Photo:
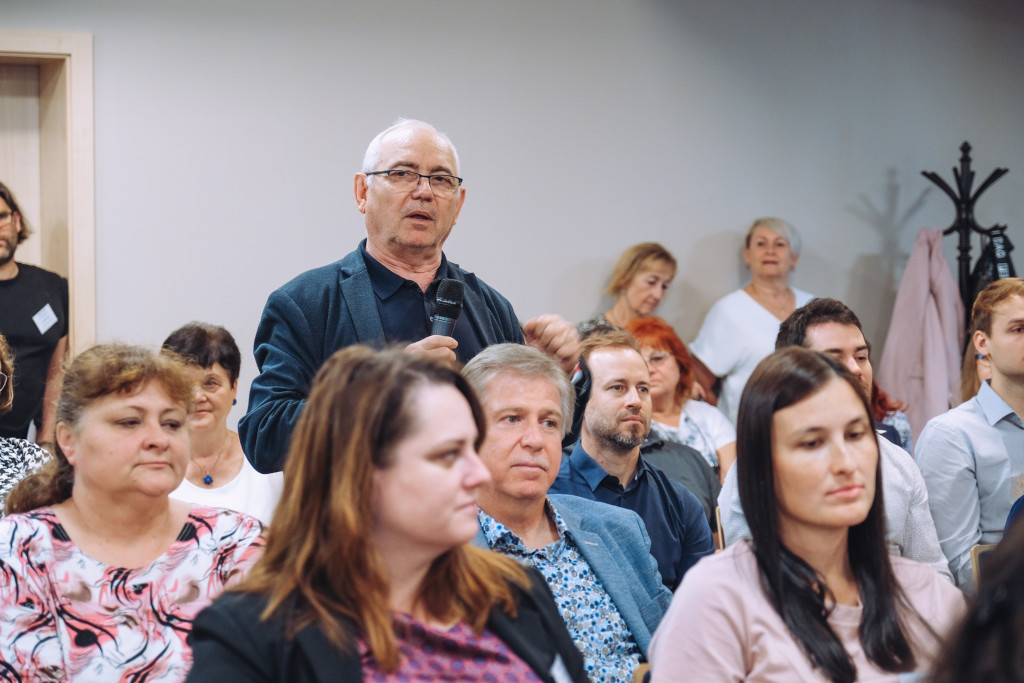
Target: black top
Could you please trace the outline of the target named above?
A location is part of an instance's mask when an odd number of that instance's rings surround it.
[[[417,283],[395,274],[367,253],[364,242],[360,243],[359,250],[364,258],[387,342],[405,344],[418,341],[430,335],[433,311],[437,290],[441,280],[450,277],[447,259],[442,253],[441,263],[426,291],[422,291]],[[482,350],[482,346],[467,316],[459,315],[452,335],[459,343],[455,354],[461,362],[466,363]]]
[[[224,683],[228,681],[286,681],[290,683],[356,682],[362,680],[360,659],[355,647],[348,651],[338,651],[315,624],[307,627],[290,639],[286,637],[283,615],[289,608],[287,602],[267,620],[260,619],[268,600],[263,594],[228,592],[219,597],[195,618],[191,639],[193,650],[193,667],[187,679],[188,683]],[[550,683],[565,683],[565,677],[552,676],[552,670],[563,666],[573,683],[587,683],[583,659],[573,643],[546,583],[538,571],[530,568],[527,572],[532,583],[529,592],[517,588],[517,613],[514,618],[495,607],[485,625],[534,671],[541,680]],[[349,620],[339,616],[339,623],[354,635],[355,629]]]
[[[0,281],[0,333],[6,338],[14,357],[14,403],[10,412],[0,418],[0,437],[25,438],[31,422],[41,425],[46,380],[53,352],[60,340],[68,334],[69,293],[67,280],[59,275],[35,266],[18,263],[19,272],[13,279]]]

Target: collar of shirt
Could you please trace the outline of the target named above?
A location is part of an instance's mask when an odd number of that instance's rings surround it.
[[[576,444],[570,457],[570,465],[578,471],[592,491],[596,491],[599,485],[606,479],[610,479],[619,487],[618,479],[605,471],[582,447],[581,438]],[[635,485],[640,478],[645,475],[649,467],[643,459],[642,455],[638,455],[637,469],[633,479],[627,489]]]
[[[1019,427],[1024,426],[1021,417],[1016,415],[1011,407],[994,391],[987,380],[983,381],[975,398],[983,414],[990,425],[994,426],[1000,421],[1007,418]]]
[[[368,254],[365,247],[366,243],[365,239],[360,242],[359,250],[364,260],[373,290],[380,300],[386,301],[391,297],[407,282],[414,282],[398,275],[391,271],[385,266]],[[448,276],[448,263],[446,257],[442,252],[441,262],[431,282],[435,282]]]
[[[544,548],[536,549],[527,547],[520,537],[501,523],[490,516],[480,508],[478,512],[478,519],[489,548],[507,554],[513,552],[520,555],[541,554],[549,555],[552,560],[558,556],[570,533],[563,519],[549,500],[545,500],[545,514],[554,521],[558,536],[558,540]]]

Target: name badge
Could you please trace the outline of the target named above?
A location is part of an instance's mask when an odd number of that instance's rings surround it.
[[[45,334],[50,329],[57,323],[58,318],[49,303],[48,303],[34,315],[32,319],[41,334]]]

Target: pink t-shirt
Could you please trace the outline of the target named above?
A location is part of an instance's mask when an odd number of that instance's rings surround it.
[[[653,683],[692,681],[778,683],[828,681],[811,663],[767,598],[760,585],[755,556],[748,542],[737,543],[717,554],[704,558],[687,573],[652,641],[650,651]],[[890,557],[896,577],[914,608],[939,635],[944,635],[966,608],[963,594],[929,566],[900,557]],[[857,632],[861,621],[862,606],[837,605],[828,621],[853,659],[860,683],[899,681],[901,675],[880,671],[870,662],[861,646]],[[924,628],[910,618],[910,635],[917,646],[918,666],[923,671],[929,666],[935,644]]]

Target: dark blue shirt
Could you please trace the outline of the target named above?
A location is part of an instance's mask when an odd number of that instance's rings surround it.
[[[549,492],[575,495],[633,510],[643,519],[651,540],[651,553],[657,561],[664,585],[674,591],[688,569],[701,558],[714,552],[713,538],[702,505],[691,492],[639,457],[635,477],[626,488],[622,487],[616,477],[608,474],[584,451],[581,442],[577,442],[572,454],[562,459],[560,471]]]
[[[447,260],[443,253],[440,265],[425,293],[417,283],[396,274],[367,254],[364,239],[358,247],[364,259],[385,335],[386,342],[390,344],[406,344],[420,340],[430,335],[432,324],[431,318],[437,290],[441,280],[449,277]],[[452,336],[457,341],[456,356],[463,363],[467,362],[483,349],[467,315],[459,315]]]

